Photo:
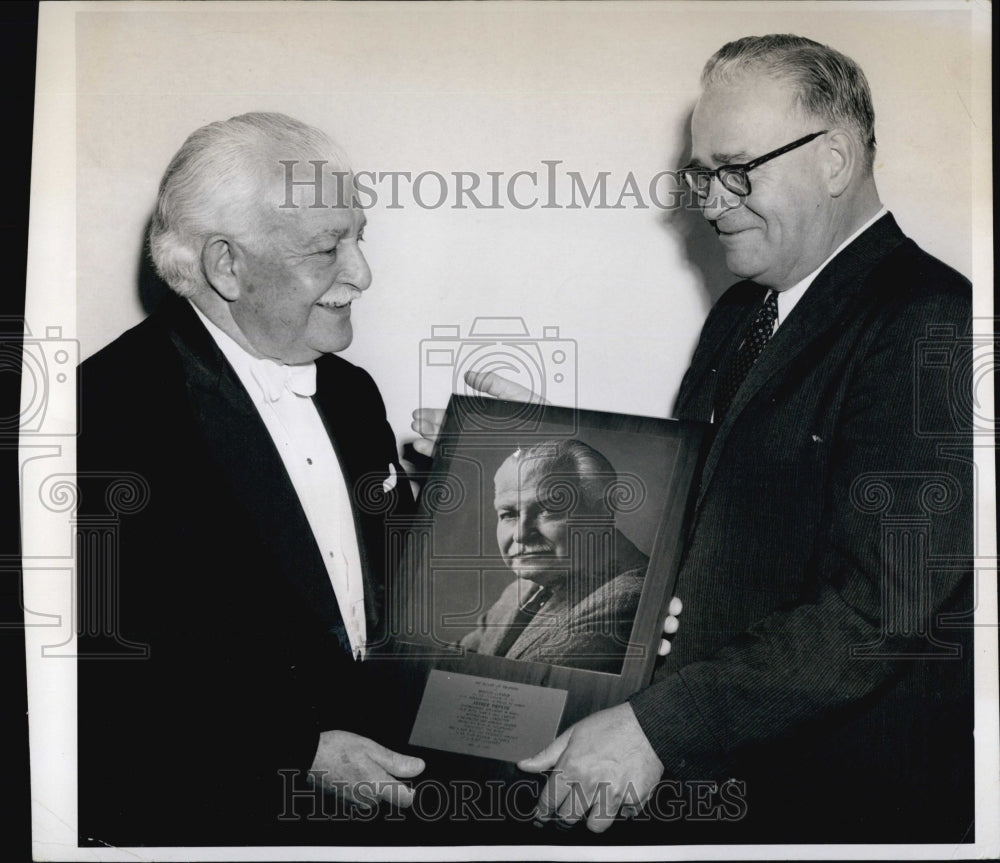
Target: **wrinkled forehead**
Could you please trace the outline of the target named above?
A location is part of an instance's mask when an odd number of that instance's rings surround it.
[[[702,93],[695,106],[691,119],[692,158],[697,163],[711,166],[728,163],[748,161],[783,144],[808,122],[798,103],[797,92],[792,84],[778,78],[757,73],[747,73],[740,76],[710,84]]]
[[[260,166],[262,187],[268,205],[280,210],[336,208],[348,208],[357,201],[358,197],[354,173],[344,161],[337,158],[335,154],[296,157],[277,149],[265,156]]]
[[[267,226],[302,237],[317,237],[328,234],[332,240],[349,233],[357,233],[364,227],[366,220],[364,211],[359,205],[353,174],[317,158],[315,167],[307,162],[284,166],[272,172],[263,180],[264,190],[259,199],[258,212]]]
[[[555,460],[547,457],[522,457],[518,455],[512,455],[503,462],[494,476],[495,496],[499,497],[503,494],[515,493],[519,491],[523,494],[528,488],[534,489],[547,477],[551,475],[555,468]]]

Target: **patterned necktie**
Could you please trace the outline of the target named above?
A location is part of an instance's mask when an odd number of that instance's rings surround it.
[[[759,309],[716,392],[714,422],[719,425],[733,398],[760,354],[771,337],[778,315],[777,292],[769,291],[768,296]]]

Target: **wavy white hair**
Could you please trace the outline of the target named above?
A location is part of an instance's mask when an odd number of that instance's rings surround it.
[[[582,441],[575,439],[554,439],[541,442],[517,450],[506,461],[515,460],[522,466],[519,478],[523,481],[534,479],[544,483],[547,478],[560,482],[569,481],[578,491],[582,511],[595,514],[606,514],[614,512],[614,500],[610,492],[616,484],[618,478],[614,467],[602,453]],[[554,488],[550,491],[557,496],[562,494],[562,489]]]
[[[200,261],[205,238],[219,231],[237,231],[251,242],[260,241],[259,211],[266,194],[277,187],[277,180],[283,173],[282,159],[303,162],[325,160],[324,171],[350,171],[343,153],[325,133],[283,114],[254,112],[207,124],[191,134],[172,159],[161,180],[149,237],[150,255],[159,275],[178,295],[189,296],[207,286]]]

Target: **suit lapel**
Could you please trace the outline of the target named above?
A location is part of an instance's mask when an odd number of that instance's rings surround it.
[[[759,304],[765,289],[752,283],[745,283],[741,297],[735,302],[714,308],[705,326],[705,330],[692,358],[689,370],[682,381],[674,413],[676,418],[707,422],[711,421],[714,405],[714,396],[722,370],[726,368],[737,343],[740,330],[748,321],[749,310]]]
[[[248,517],[248,528],[270,548],[283,576],[299,593],[309,608],[329,627],[340,624],[340,612],[318,546],[280,456],[250,397],[219,349],[187,303],[170,301],[174,305],[165,310],[172,340],[179,352],[186,376],[188,396],[199,430],[219,471]]]
[[[765,385],[795,361],[809,346],[825,336],[832,329],[841,327],[845,315],[854,309],[862,296],[867,277],[875,265],[906,239],[890,214],[880,219],[832,260],[818,275],[752,367],[717,428],[702,471],[697,504],[701,504],[729,433],[746,407]]]

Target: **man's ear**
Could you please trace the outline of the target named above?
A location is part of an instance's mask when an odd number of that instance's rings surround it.
[[[827,133],[826,150],[827,161],[826,166],[828,190],[832,197],[839,197],[847,188],[859,165],[859,152],[857,143],[853,136],[843,129],[834,129]]]
[[[210,235],[202,246],[201,261],[204,277],[211,287],[224,299],[229,302],[237,301],[241,294],[241,289],[237,272],[236,256],[238,253],[229,238],[223,235]]]

